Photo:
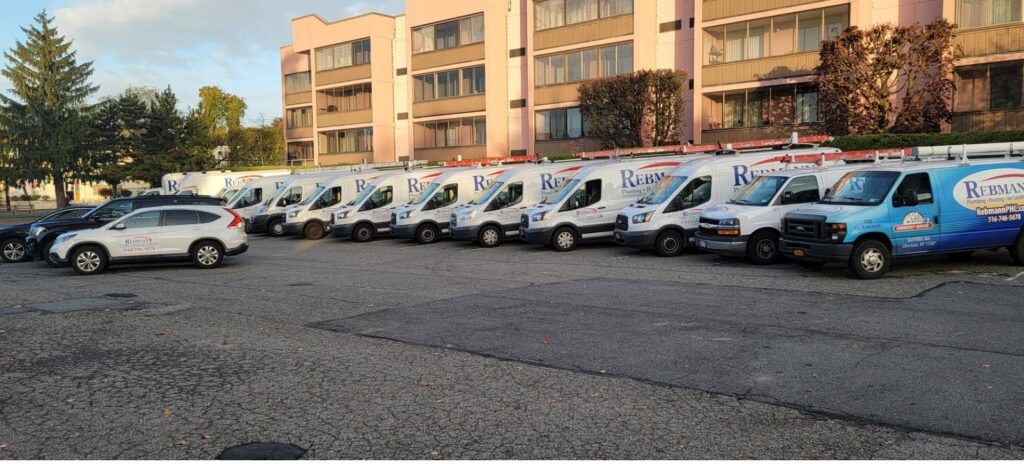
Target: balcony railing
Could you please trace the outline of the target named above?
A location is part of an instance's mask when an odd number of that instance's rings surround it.
[[[703,71],[702,85],[705,87],[719,85],[794,77],[813,74],[820,61],[818,51],[793,54],[704,66]]]

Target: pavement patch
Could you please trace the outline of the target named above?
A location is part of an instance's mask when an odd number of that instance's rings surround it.
[[[223,460],[241,461],[244,460],[296,460],[301,458],[306,452],[306,450],[292,444],[272,442],[259,442],[240,445],[225,449],[216,459]]]

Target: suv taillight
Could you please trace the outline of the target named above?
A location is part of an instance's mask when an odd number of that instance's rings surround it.
[[[240,229],[244,227],[244,222],[241,216],[232,210],[227,208],[223,208],[233,216],[233,218],[231,222],[228,226],[229,229]]]

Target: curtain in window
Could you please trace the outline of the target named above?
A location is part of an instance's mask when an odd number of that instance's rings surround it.
[[[615,75],[617,67],[616,60],[616,47],[612,46],[600,49],[601,59],[601,77],[611,77]]]
[[[550,125],[552,133],[552,139],[559,140],[567,138],[566,119],[566,110],[556,110],[551,112],[551,120]]]
[[[745,59],[756,59],[765,56],[764,51],[766,43],[765,42],[768,30],[768,20],[762,20],[764,21],[750,22],[749,27],[745,53]]]
[[[565,70],[564,55],[556,55],[550,57],[550,61],[549,63],[551,72],[550,75],[553,79],[552,83],[561,83],[565,82]]]
[[[567,80],[570,82],[582,80],[581,51],[567,54]]]
[[[768,103],[767,105],[768,91],[749,91],[747,97],[745,122],[748,127],[753,127],[767,125],[769,124]]]
[[[723,109],[724,115],[723,127],[730,128],[743,127],[744,125],[743,117],[744,113],[745,94],[741,94],[726,95]]]
[[[551,139],[550,122],[550,117],[549,119],[550,112],[542,111],[536,113],[535,119],[536,135],[536,140],[543,141]]]
[[[582,79],[593,79],[598,77],[598,70],[597,51],[593,49],[588,50],[584,50],[581,55],[582,65],[581,64],[582,74]]]
[[[571,24],[598,19],[598,0],[566,0],[566,16],[565,20],[566,24]]]
[[[809,89],[802,89],[797,91],[797,106],[796,110],[797,114],[797,122],[800,124],[810,124],[818,122],[818,95],[817,91]]]
[[[798,37],[799,51],[801,52],[818,50],[822,37],[821,31],[822,13],[824,13],[820,10],[812,12],[803,13],[798,16]]]
[[[728,62],[744,60],[744,42],[746,34],[745,28],[745,24],[737,24],[739,25],[727,26],[725,49],[725,60]]]
[[[578,108],[567,109],[567,137],[573,139],[580,138],[584,135],[583,130],[583,123],[581,113]]]
[[[633,0],[601,0],[601,13],[602,17],[616,16],[633,12]]]
[[[543,30],[563,26],[565,22],[564,14],[563,10],[564,6],[564,0],[544,0],[535,3],[535,22],[536,30]]]
[[[427,52],[435,50],[434,26],[426,26],[424,27],[413,30],[413,52],[418,53]]]
[[[617,48],[617,74],[628,74],[633,72],[633,47],[632,43],[619,45]]]
[[[474,145],[486,145],[486,120],[483,118],[478,118],[474,120]]]
[[[470,18],[471,25],[470,28],[470,43],[479,43],[484,41],[484,31],[485,33],[484,19],[484,15],[477,15]]]

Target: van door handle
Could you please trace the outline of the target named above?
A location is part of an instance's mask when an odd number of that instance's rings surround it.
[[[933,219],[934,224],[937,225],[940,223],[940,217],[939,215],[935,215]]]
[[[603,210],[607,208],[604,206],[596,208],[599,210]]]

